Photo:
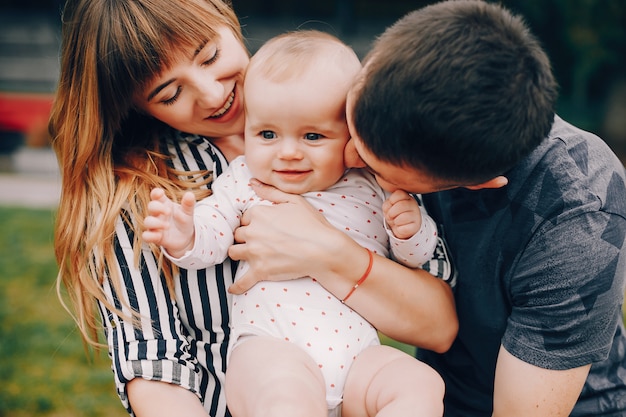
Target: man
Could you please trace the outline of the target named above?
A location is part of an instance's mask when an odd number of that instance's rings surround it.
[[[432,311],[436,284],[433,277],[421,270],[408,270],[378,256],[368,278],[349,299],[350,306],[388,336],[420,347],[417,355],[440,372],[446,384],[445,417],[504,416],[626,416],[626,338],[622,314],[626,265],[626,192],[624,167],[602,140],[563,121],[554,112],[557,87],[546,54],[521,20],[498,5],[472,0],[440,2],[408,14],[378,38],[348,99],[347,113],[352,139],[345,148],[345,163],[351,167],[366,166],[388,192],[397,189],[423,194],[426,208],[439,225],[457,267],[454,295],[458,316],[458,334]],[[360,248],[326,223],[298,198],[258,184],[254,188],[260,196],[282,204],[246,211],[230,254],[235,259],[247,259],[253,272],[230,289],[238,293],[269,275],[287,279],[308,274],[341,300],[368,264]],[[288,259],[280,255],[296,248],[299,256]]]
[[[365,67],[348,100],[348,113],[353,139],[346,151],[348,166],[367,166],[384,188],[423,193],[427,210],[439,223],[459,273],[454,290],[460,330],[450,350],[442,354],[420,349],[417,355],[440,372],[446,383],[445,416],[626,416],[626,339],[622,317],[625,273],[626,191],[623,165],[598,137],[573,127],[554,114],[557,87],[547,57],[520,18],[497,5],[476,1],[447,1],[412,12],[390,27],[378,40],[364,62]]]

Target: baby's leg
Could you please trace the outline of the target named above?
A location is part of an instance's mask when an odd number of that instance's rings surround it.
[[[364,350],[355,360],[350,369],[345,386],[342,416],[347,417],[364,417],[373,416],[382,417],[415,416],[426,417],[443,415],[443,406],[444,384],[442,379],[434,369],[401,351],[387,346],[373,346]]]
[[[225,387],[228,407],[234,417],[327,417],[327,409],[323,376],[317,366],[308,354],[292,343],[271,337],[259,336],[251,336],[232,351],[227,370]]]

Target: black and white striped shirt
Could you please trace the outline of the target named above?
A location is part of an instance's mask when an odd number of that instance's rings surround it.
[[[176,298],[171,299],[164,277],[158,273],[157,261],[146,245],[142,250],[139,269],[135,265],[132,244],[134,237],[133,233],[120,215],[116,226],[115,249],[117,264],[107,267],[117,269],[124,282],[124,293],[115,293],[107,279],[104,289],[111,303],[123,311],[128,311],[126,306],[130,306],[140,314],[143,319],[140,327],[134,327],[133,323],[118,316],[101,304],[100,308],[118,394],[129,415],[133,415],[126,391],[126,383],[135,377],[172,383],[194,392],[203,400],[205,409],[210,416],[217,417],[229,416],[224,395],[224,379],[229,332],[229,314],[230,296],[226,290],[233,281],[234,268],[228,260],[214,267],[200,270],[181,270],[180,275],[174,277]],[[227,162],[221,152],[205,138],[174,132],[167,139],[175,168],[186,171],[210,169],[217,177],[226,166]]]

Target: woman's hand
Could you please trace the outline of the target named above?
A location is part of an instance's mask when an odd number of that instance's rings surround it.
[[[318,260],[328,255],[328,248],[343,240],[352,240],[336,229],[301,196],[286,193],[252,179],[251,184],[259,197],[274,202],[271,206],[258,205],[246,211],[241,221],[241,225],[235,232],[235,241],[239,243],[230,247],[229,256],[236,260],[244,260],[249,263],[250,267],[246,274],[230,287],[232,293],[241,293],[247,290],[257,282],[265,280],[277,281],[294,279],[309,275],[314,276],[327,270],[328,265],[319,264]]]

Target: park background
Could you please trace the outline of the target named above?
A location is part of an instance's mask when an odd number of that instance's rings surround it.
[[[58,186],[58,174],[41,119],[36,117],[41,108],[32,103],[49,103],[58,78],[59,16],[60,0],[3,0],[0,6],[0,231],[0,413],[0,417],[51,416],[126,416],[114,392],[113,380],[106,353],[85,352],[72,322],[57,300],[54,285],[57,269],[52,246],[52,230],[55,213],[54,204],[27,204],[30,194],[42,194]],[[626,145],[626,3],[621,0],[502,0],[501,3],[523,16],[548,51],[560,88],[559,114],[566,119],[603,137],[625,161]],[[434,2],[398,0],[298,0],[232,0],[233,6],[239,16],[251,53],[271,36],[290,30],[313,28],[333,33],[351,45],[362,58],[378,34],[406,12]],[[28,123],[5,125],[2,119],[23,99],[27,100],[27,114],[19,116]],[[21,186],[24,179],[45,184],[45,190]],[[402,349],[411,350],[409,346],[398,345]]]

